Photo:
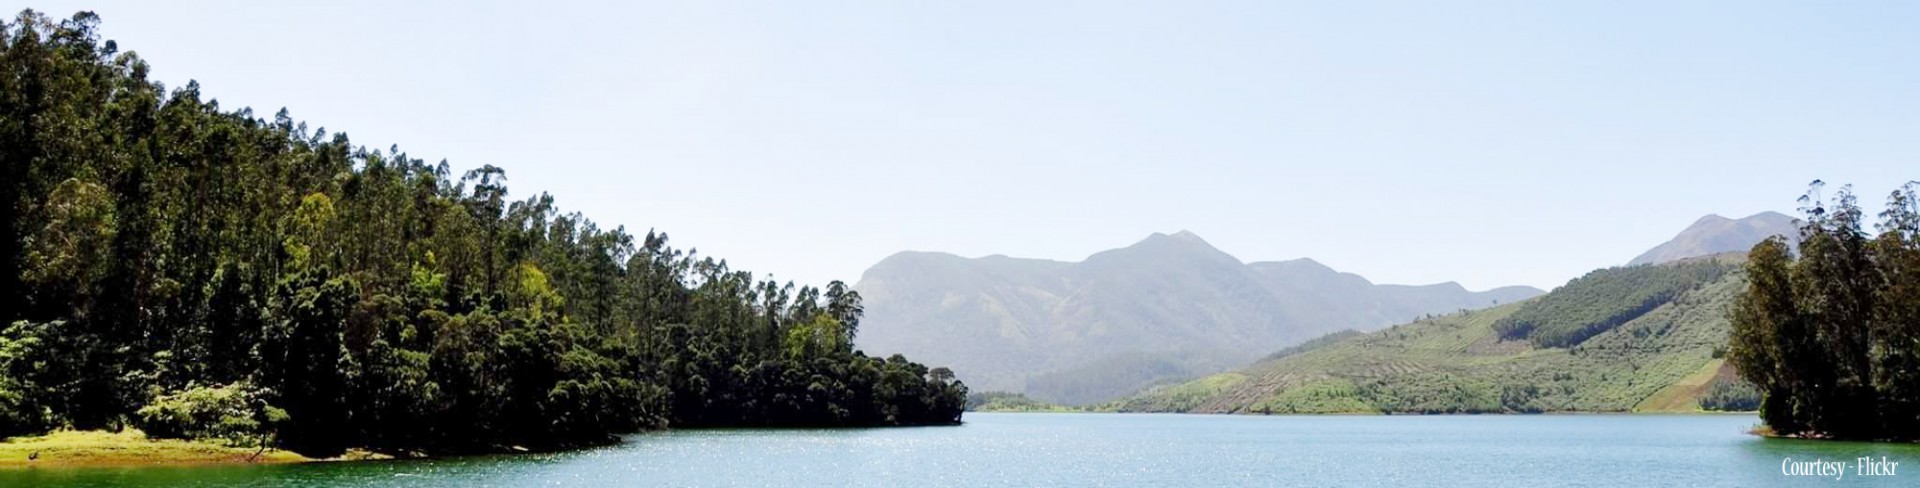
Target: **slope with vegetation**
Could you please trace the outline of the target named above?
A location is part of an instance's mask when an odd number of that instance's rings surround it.
[[[851,348],[863,313],[860,295],[837,281],[823,289],[760,281],[713,258],[671,248],[664,233],[636,236],[560,210],[548,194],[510,200],[504,170],[490,165],[462,173],[406,155],[356,146],[346,136],[296,122],[283,111],[271,117],[221,107],[191,83],[170,90],[149,78],[147,62],[96,35],[97,17],[86,12],[61,21],[28,11],[0,27],[0,249],[0,436],[135,426],[155,436],[193,438],[235,447],[278,446],[321,458],[355,447],[408,454],[560,447],[609,442],[614,434],[658,426],[955,424],[964,405],[965,389],[946,368],[929,369],[900,357],[871,358]]]
[[[1725,264],[1707,260],[1661,266],[1600,269],[1571,281],[1551,294],[1535,299],[1513,313],[1495,322],[1494,327],[1504,339],[1525,339],[1544,347],[1566,347],[1577,344],[1670,302],[1680,294],[1721,278],[1731,269]]]
[[[1541,291],[1519,286],[1474,293],[1452,283],[1423,286],[1377,285],[1357,275],[1339,272],[1311,260],[1244,263],[1189,232],[1153,235],[1132,246],[1098,253],[1077,263],[990,256],[973,260],[942,253],[904,252],[888,258],[869,269],[856,287],[868,300],[868,319],[860,344],[869,350],[904,353],[948,364],[966,373],[968,384],[985,389],[1022,392],[1041,400],[1070,404],[1086,404],[1114,399],[1152,385],[1242,366],[1273,350],[1326,333],[1346,329],[1370,330],[1428,314],[1480,308],[1535,296]]]
[[[1064,412],[1079,411],[1079,409],[1033,400],[1019,393],[1003,392],[978,392],[968,394],[966,410],[976,412]]]
[[[1719,256],[1656,266],[1637,266],[1598,271],[1538,298],[1488,309],[1426,318],[1372,333],[1329,337],[1313,348],[1278,353],[1246,369],[1153,389],[1103,407],[1121,411],[1238,413],[1481,413],[1583,411],[1694,410],[1701,407],[1694,393],[1684,393],[1679,401],[1649,402],[1668,388],[1706,370],[1712,378],[1728,329],[1724,311],[1743,284],[1736,267],[1738,256]],[[1555,316],[1566,310],[1582,311],[1583,320],[1529,328],[1502,325]],[[1648,297],[1663,297],[1650,305]]]

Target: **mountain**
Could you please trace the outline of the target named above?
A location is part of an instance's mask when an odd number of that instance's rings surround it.
[[[1725,311],[1744,286],[1737,253],[1661,264],[1598,270],[1538,298],[1487,309],[1425,318],[1371,333],[1335,335],[1278,353],[1249,367],[1181,383],[1158,386],[1104,408],[1125,411],[1231,413],[1475,413],[1567,411],[1686,411],[1699,409],[1703,398],[1740,389],[1721,356],[1729,329]]]
[[[1686,258],[1704,256],[1728,252],[1744,252],[1763,240],[1774,235],[1781,235],[1793,240],[1798,234],[1797,225],[1793,217],[1770,211],[1735,220],[1712,214],[1700,218],[1672,239],[1653,248],[1629,261],[1628,265],[1657,264]]]
[[[1173,234],[1154,234],[1131,246],[1097,253],[1078,263],[993,256],[971,259],[943,253],[904,252],[888,257],[866,271],[855,288],[864,297],[865,313],[857,345],[873,355],[900,353],[951,366],[974,391],[1017,391],[1050,403],[1084,404],[1113,399],[1156,383],[1188,378],[1239,366],[1283,346],[1342,329],[1369,330],[1425,315],[1513,302],[1543,293],[1530,287],[1511,287],[1475,293],[1453,283],[1422,286],[1377,285],[1358,275],[1339,272],[1311,260],[1245,263],[1185,231]]]

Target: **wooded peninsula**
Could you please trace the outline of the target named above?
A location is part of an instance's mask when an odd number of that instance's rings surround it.
[[[967,388],[946,368],[928,368],[899,356],[875,359],[851,348],[863,313],[859,294],[837,281],[820,288],[761,280],[718,259],[670,247],[665,233],[603,229],[579,213],[562,212],[549,194],[510,199],[505,170],[491,165],[456,173],[447,162],[428,163],[394,147],[384,151],[357,146],[343,133],[311,128],[282,111],[270,117],[222,107],[191,82],[171,89],[149,79],[149,64],[96,33],[99,17],[85,11],[62,21],[28,10],[0,27],[0,324],[0,437],[69,430],[138,428],[155,437],[210,440],[233,446],[277,447],[320,458],[353,448],[410,455],[560,448],[611,442],[616,434],[670,426],[873,426],[959,423]]]

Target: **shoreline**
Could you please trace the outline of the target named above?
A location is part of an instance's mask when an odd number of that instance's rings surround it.
[[[1864,439],[1778,434],[1765,425],[1760,425],[1748,430],[1748,434],[1764,439],[1802,441],[1829,443],[1856,443],[1890,445],[1920,445],[1920,439],[1910,440],[1884,439]]]
[[[345,462],[359,462],[561,452],[599,448],[623,443],[627,436],[675,430],[665,428],[611,436],[605,443],[593,443],[546,449],[529,448],[520,446],[500,446],[498,451],[480,451],[435,455],[393,455],[355,448],[337,457],[315,458],[280,449],[249,447],[234,447],[203,440],[161,439],[150,438],[137,429],[129,428],[120,432],[97,430],[62,430],[34,436],[22,436],[0,439],[0,471],[45,468],[112,468],[268,465]],[[888,426],[780,427],[771,426],[723,427],[689,427],[678,430],[739,429],[759,430],[845,428],[941,427],[962,425],[964,422]]]
[[[37,436],[23,436],[0,440],[0,469],[28,469],[42,467],[109,467],[286,464],[329,461],[325,459],[309,458],[289,451],[228,446],[212,442],[171,439],[152,439],[134,428],[117,433],[104,431],[59,431]]]
[[[1398,413],[1386,412],[1337,412],[1315,413],[1276,413],[1264,414],[1256,412],[1186,412],[1140,411],[1084,410],[990,410],[968,411],[968,413],[1011,413],[1030,414],[1070,413],[1115,414],[1193,415],[1200,416],[1288,416],[1303,417],[1326,416],[1515,416],[1560,415],[1576,416],[1583,415],[1638,415],[1657,416],[1666,415],[1743,416],[1757,415],[1757,411],[1707,411],[1703,410],[1689,411],[1558,411],[1527,413],[1521,412],[1452,412],[1430,413],[1402,412]]]
[[[135,428],[117,433],[102,431],[59,431],[39,436],[25,436],[0,440],[0,471],[45,468],[58,469],[232,466],[381,461],[399,459],[421,459],[443,456],[397,457],[356,449],[336,458],[310,458],[286,450],[231,447],[212,442],[149,438]],[[1367,416],[1524,416],[1528,415],[1617,416],[1745,416],[1756,412],[1693,411],[1689,412],[1575,412],[1387,414],[1382,413],[1276,414],[1081,411],[1030,410],[1026,411],[977,411],[968,413],[1037,414],[1085,413],[1202,416],[1322,417]],[[1761,439],[1895,445],[1914,445],[1920,442],[1864,439],[1843,439],[1775,434],[1761,425],[1746,432]],[[28,460],[29,454],[38,454],[38,459]]]

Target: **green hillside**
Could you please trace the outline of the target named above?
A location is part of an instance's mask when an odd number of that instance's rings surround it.
[[[1699,399],[1714,390],[1724,394],[1727,375],[1719,359],[1729,328],[1724,312],[1744,285],[1733,256],[1661,265],[1618,268],[1595,273],[1540,298],[1484,310],[1427,318],[1260,362],[1240,371],[1219,374],[1180,384],[1157,387],[1104,407],[1116,411],[1230,413],[1434,413],[1687,411],[1699,409]],[[1555,329],[1553,341],[1513,332],[1503,336],[1498,325],[1572,305],[1601,321],[1587,322],[1573,339]],[[1675,275],[1708,278],[1675,288]],[[1629,292],[1636,287],[1650,288],[1644,293]],[[1542,346],[1567,342],[1565,347]]]
[[[1065,412],[1084,411],[1080,408],[1068,407],[1032,399],[1019,393],[991,391],[989,392],[973,392],[968,395],[965,410],[972,412]]]

